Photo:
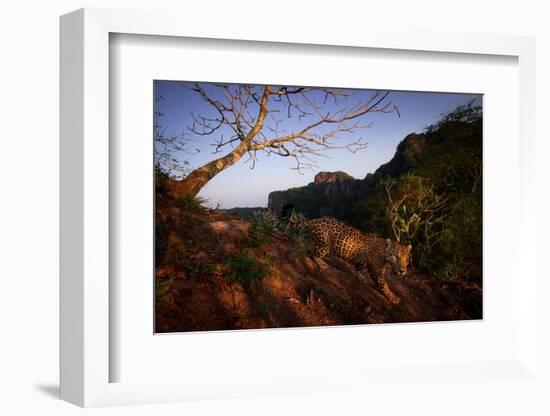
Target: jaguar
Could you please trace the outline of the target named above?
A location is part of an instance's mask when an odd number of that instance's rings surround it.
[[[389,301],[395,304],[399,303],[400,299],[389,287],[386,279],[389,273],[402,277],[406,275],[412,248],[410,244],[406,245],[374,234],[367,234],[341,221],[331,217],[323,217],[309,220],[304,220],[293,226],[307,231],[314,241],[314,259],[322,271],[328,267],[324,259],[329,254],[334,255],[352,264],[355,268],[356,275],[360,280],[365,281],[362,271],[366,270],[371,278],[376,282],[382,292]]]

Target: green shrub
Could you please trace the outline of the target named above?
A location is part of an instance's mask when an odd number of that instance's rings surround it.
[[[183,196],[176,199],[176,204],[180,209],[185,210],[194,210],[202,208],[204,204],[209,201],[207,199],[196,196]]]
[[[262,318],[264,319],[268,319],[269,317],[269,313],[272,309],[273,307],[274,306],[269,303],[261,303],[259,306],[259,312]]]
[[[445,261],[438,265],[437,266],[434,271],[433,274],[437,277],[443,280],[453,280],[453,279],[456,275],[457,270],[456,269],[455,265],[449,262]]]
[[[270,242],[271,238],[266,232],[266,230],[256,225],[252,225],[250,231],[250,235],[251,239],[247,247],[254,248],[259,248],[265,244]]]
[[[264,230],[271,231],[275,231],[280,228],[281,224],[277,216],[270,211],[256,211],[253,213],[253,217],[252,224],[255,226]]]
[[[311,247],[308,247],[310,246],[303,244],[305,245],[298,245],[294,252],[293,251],[294,256],[302,260],[311,252]]]
[[[240,283],[242,286],[249,287],[266,276],[268,272],[268,266],[257,261],[252,253],[248,250],[243,250],[237,255],[228,257],[224,263],[224,264],[228,270],[226,277],[231,283]]]
[[[411,242],[413,246],[413,263],[416,270],[430,273],[444,280],[461,278],[481,284],[482,264],[482,117],[481,108],[470,103],[465,106],[460,106],[424,131],[425,146],[415,166],[406,172],[378,180],[353,207],[353,224],[364,231],[392,237],[405,242]]]
[[[174,282],[173,279],[168,278],[170,279],[156,279],[155,282],[155,294],[157,299],[160,300],[164,300],[169,294],[171,289]]]

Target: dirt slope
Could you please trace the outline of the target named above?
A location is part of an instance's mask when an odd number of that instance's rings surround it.
[[[404,278],[391,278],[389,285],[401,299],[400,305],[393,305],[382,295],[373,281],[359,282],[347,263],[333,256],[327,257],[328,269],[321,271],[301,244],[285,235],[264,230],[260,232],[249,224],[232,215],[183,203],[172,204],[160,197],[157,201],[156,294],[156,332],[163,332],[278,327],[290,327],[375,323],[469,319],[481,319],[481,291],[477,286],[466,287],[457,282],[442,282],[426,276],[412,274]]]

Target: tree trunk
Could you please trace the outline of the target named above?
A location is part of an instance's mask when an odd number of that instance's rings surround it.
[[[239,160],[244,154],[250,150],[251,143],[254,138],[261,130],[266,116],[268,112],[267,107],[268,98],[271,91],[270,87],[266,86],[259,104],[259,111],[257,120],[254,126],[243,139],[239,145],[227,155],[212,161],[196,169],[180,181],[172,181],[170,186],[172,196],[177,197],[193,197],[197,195],[202,188],[216,175]]]
[[[195,197],[203,187],[216,175],[238,161],[248,150],[247,144],[242,143],[230,153],[218,159],[212,161],[196,169],[184,178],[178,181],[175,180],[171,182],[171,194],[175,197]]]

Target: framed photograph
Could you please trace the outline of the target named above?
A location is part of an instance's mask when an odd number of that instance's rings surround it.
[[[155,255],[155,333],[175,332],[482,319],[482,173],[483,115],[481,94],[443,93],[316,87],[259,85],[154,80]]]
[[[498,392],[482,382],[530,383],[536,388],[536,275],[532,177],[534,166],[534,39],[476,34],[386,32],[382,27],[359,38],[346,30],[330,36],[303,30],[279,31],[273,22],[244,36],[234,35],[229,24],[208,28],[170,14],[86,9],[61,17],[61,398],[81,406],[96,406],[340,391],[381,391],[398,379],[400,392],[419,384],[428,392],[435,383],[465,383],[494,395]]]

